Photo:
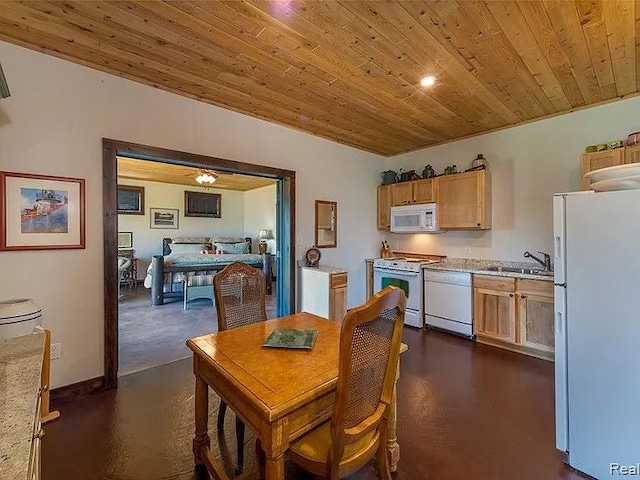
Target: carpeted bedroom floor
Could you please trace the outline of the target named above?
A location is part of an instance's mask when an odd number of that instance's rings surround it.
[[[181,298],[168,300],[163,306],[150,306],[150,290],[139,284],[137,287],[131,290],[123,288],[119,304],[119,376],[125,375],[190,357],[191,352],[185,344],[186,339],[217,331],[217,319],[215,307],[209,299],[198,299],[188,302],[187,310],[183,310],[183,302]],[[276,318],[276,306],[275,295],[268,295],[266,299],[267,318]]]

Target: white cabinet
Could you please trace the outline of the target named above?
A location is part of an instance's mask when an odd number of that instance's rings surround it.
[[[339,268],[323,266],[317,267],[300,267],[299,274],[299,311],[303,311],[341,322],[347,310],[347,271]]]

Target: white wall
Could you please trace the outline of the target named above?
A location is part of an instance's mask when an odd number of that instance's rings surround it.
[[[456,164],[460,172],[469,167],[478,153],[483,153],[488,162],[492,185],[492,229],[484,232],[451,232],[435,235],[384,234],[393,250],[441,254],[458,257],[527,261],[522,257],[525,250],[550,252],[552,248],[552,197],[554,193],[580,190],[580,157],[586,146],[625,138],[629,133],[640,130],[640,97],[625,100],[577,112],[394,157],[386,165],[391,169],[415,169],[420,174],[426,164],[432,164],[438,174],[449,164]]]
[[[276,184],[275,184],[244,192],[244,236],[253,238],[252,252],[257,252],[259,240],[256,239],[260,229],[271,229],[275,239],[267,241],[268,247],[268,252],[275,253],[276,241],[276,207],[277,195]]]
[[[339,202],[339,248],[323,250],[323,263],[349,268],[349,307],[364,301],[364,258],[376,254],[376,187],[383,164],[381,157],[293,130],[155,89],[0,41],[0,56],[12,97],[0,101],[0,169],[11,171],[86,178],[87,231],[86,250],[0,252],[0,297],[5,298],[32,297],[43,309],[45,326],[52,330],[53,341],[62,343],[62,358],[52,363],[52,387],[59,386],[103,375],[103,248],[102,211],[102,137],[282,168],[296,171],[296,255],[298,259],[313,242],[314,200],[320,198]]]
[[[62,358],[52,363],[52,387],[103,375],[103,322],[102,137],[288,169],[296,171],[296,258],[300,258],[314,240],[314,201],[318,199],[338,201],[338,249],[322,249],[322,263],[349,269],[349,307],[364,301],[364,258],[379,255],[379,237],[388,235],[394,248],[477,258],[520,259],[524,250],[551,249],[551,196],[554,192],[579,189],[579,156],[586,145],[622,138],[639,127],[640,97],[388,159],[139,84],[0,41],[0,56],[12,96],[0,101],[0,169],[11,171],[86,178],[87,238],[85,250],[0,252],[0,298],[32,297],[44,310],[44,325],[52,330],[53,340],[62,343]],[[382,170],[411,167],[420,170],[429,162],[440,172],[450,162],[464,170],[479,151],[488,159],[493,183],[493,230],[486,232],[451,232],[436,236],[381,234],[376,230],[376,187]]]
[[[189,236],[244,236],[244,229],[245,197],[244,192],[218,189],[208,189],[205,193],[216,193],[221,195],[221,218],[189,217],[184,217],[184,191],[205,191],[200,187],[191,187],[155,182],[119,179],[118,184],[141,186],[145,188],[145,215],[118,214],[118,231],[124,231],[133,232],[133,246],[137,260],[138,279],[144,279],[149,264],[153,255],[162,255],[162,239],[166,237]],[[150,208],[163,208],[178,209],[178,229],[150,229]]]

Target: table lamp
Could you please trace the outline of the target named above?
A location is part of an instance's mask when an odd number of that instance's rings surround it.
[[[260,229],[259,232],[258,239],[260,240],[259,247],[259,254],[263,254],[267,252],[267,245],[266,240],[274,239],[273,234],[271,229]]]

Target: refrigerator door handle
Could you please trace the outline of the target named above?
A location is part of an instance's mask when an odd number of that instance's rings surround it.
[[[553,264],[554,270],[554,280],[556,284],[562,284],[566,283],[565,271],[566,263],[566,248],[565,244],[566,234],[566,208],[567,204],[565,196],[561,195],[556,195],[553,199],[553,246],[554,260]]]
[[[563,318],[562,312],[556,312],[555,327],[555,333],[558,334],[562,334],[564,329]]]

